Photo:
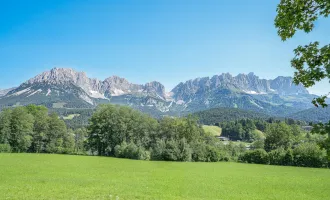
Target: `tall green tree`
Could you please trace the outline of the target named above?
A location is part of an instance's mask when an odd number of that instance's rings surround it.
[[[51,113],[48,119],[48,130],[45,135],[45,148],[46,152],[51,153],[62,153],[64,149],[64,137],[65,137],[67,133],[67,129],[65,124],[63,120],[59,119],[58,115],[55,113]]]
[[[293,37],[298,30],[302,30],[307,33],[311,32],[313,30],[315,21],[320,17],[328,17],[330,13],[330,0],[281,0],[281,1],[277,8],[277,15],[275,21],[275,25],[278,30],[279,35],[283,41]],[[301,83],[306,87],[310,87],[319,81],[326,78],[330,78],[330,43],[320,48],[320,43],[317,41],[303,46],[299,46],[294,50],[295,56],[291,62],[291,66],[296,69],[294,76],[294,82],[297,84]],[[325,100],[327,95],[316,99],[312,102],[317,106],[326,106]]]
[[[293,37],[298,30],[301,30],[307,33],[311,32],[315,26],[315,22],[321,17],[328,17],[330,13],[330,0],[281,0],[281,1],[277,8],[277,15],[275,21],[275,25],[278,30],[278,34],[283,41]],[[330,44],[326,44],[322,47],[318,41],[315,41],[303,46],[299,46],[294,50],[295,56],[291,61],[291,66],[296,70],[294,74],[294,83],[301,84],[308,88],[316,84],[315,83],[327,78],[330,79]],[[316,125],[314,131],[326,134],[330,137],[330,120],[329,123]],[[326,102],[327,94],[315,99],[311,102],[316,106],[326,107],[327,106]],[[330,141],[324,146],[328,147],[328,156],[330,157]]]
[[[11,147],[14,152],[26,152],[30,146],[32,141],[33,129],[34,119],[32,115],[28,113],[24,107],[18,107],[13,109],[11,115],[10,128],[11,132],[10,134],[9,143]]]
[[[8,144],[9,142],[9,141],[11,130],[10,123],[11,125],[11,118],[12,110],[10,109],[4,109],[0,114],[0,144]]]
[[[120,145],[124,142],[131,143],[135,143],[141,146],[146,147],[150,146],[151,140],[151,135],[154,135],[157,128],[157,121],[146,115],[138,111],[133,110],[132,108],[114,105],[106,104],[108,105],[100,105],[95,112],[91,118],[90,123],[88,127],[88,144],[92,151],[97,152],[98,155],[114,155],[114,148],[118,145]]]
[[[282,148],[286,149],[290,147],[293,137],[292,131],[289,125],[286,124],[282,122],[281,123],[277,123],[269,124],[267,128],[266,129],[266,137],[264,146],[265,150],[269,152],[270,151],[278,148]]]
[[[86,140],[87,134],[87,130],[84,128],[79,128],[74,131],[74,152],[79,153],[83,152],[84,150],[84,145]]]
[[[29,105],[25,107],[29,114],[33,115],[34,119],[33,133],[32,138],[32,143],[30,149],[31,152],[36,152],[38,153],[43,151],[44,149],[46,134],[49,128],[49,122],[48,109],[43,106]]]

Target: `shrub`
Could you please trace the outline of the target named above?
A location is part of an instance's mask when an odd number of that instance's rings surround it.
[[[284,159],[287,152],[282,148],[277,149],[273,150],[272,151],[268,153],[269,157],[269,161],[271,165],[283,165],[284,163]]]
[[[138,154],[139,148],[134,143],[130,143],[130,145],[129,143],[124,151],[124,157],[127,158],[134,159],[138,159]]]
[[[227,161],[230,157],[231,160],[237,161],[240,155],[242,155],[245,151],[246,153],[246,148],[245,144],[242,143],[236,144],[230,141],[228,145],[220,146],[221,152],[221,156],[226,158]],[[220,159],[223,160],[223,159],[224,158]]]
[[[11,146],[8,144],[0,144],[0,153],[10,153],[11,151]]]
[[[264,140],[260,139],[262,140],[257,140],[252,143],[251,146],[252,149],[264,149],[265,144]]]
[[[268,164],[269,162],[269,158],[268,154],[265,150],[261,149],[256,149],[258,150],[253,150],[245,152],[240,158],[241,161],[243,162],[259,164]]]
[[[192,151],[189,145],[184,138],[178,141],[173,140],[169,140],[165,142],[164,140],[158,140],[154,146],[152,150],[152,152],[151,156],[153,160],[157,160],[176,161],[191,161],[192,155]]]
[[[143,147],[139,147],[133,143],[126,144],[128,143],[124,142],[120,145],[116,145],[114,149],[115,151],[115,156],[119,158],[126,158],[140,160],[150,160],[150,152],[145,150]]]
[[[191,161],[192,157],[192,149],[191,149],[189,144],[187,142],[185,138],[181,139],[178,143],[179,153],[178,157],[180,162],[181,161],[185,161],[186,162]]]
[[[166,142],[165,151],[163,152],[163,156],[164,160],[169,161],[178,161],[179,159],[178,160],[179,155],[179,151],[177,143],[173,140],[171,140]]]
[[[282,165],[289,166],[293,165],[293,154],[292,149],[288,149],[286,152],[286,153],[283,159]]]
[[[250,134],[250,138],[254,141],[259,140],[263,140],[265,139],[265,135],[263,134],[264,133],[256,129],[255,129],[251,131]]]
[[[125,154],[125,150],[127,146],[127,144],[128,143],[124,142],[120,145],[116,145],[114,149],[114,153],[115,157],[122,158],[126,157],[124,156]]]
[[[166,149],[166,144],[164,140],[157,140],[155,144],[154,144],[152,149],[151,152],[151,159],[154,160],[164,160],[164,153]]]
[[[207,161],[207,145],[205,143],[197,142],[199,143],[194,143],[191,145],[192,149],[192,161],[199,162],[203,162]]]
[[[321,150],[319,146],[317,144],[313,143],[302,143],[297,146],[293,151],[293,158],[294,164],[295,166],[308,167],[323,167],[327,166],[327,161],[326,152],[325,150]]]
[[[139,149],[138,147],[137,158],[139,160],[150,160],[151,156],[150,151],[146,151],[145,149],[140,147]]]
[[[207,149],[207,159],[205,159],[209,162],[217,162],[221,160],[221,155],[220,150],[219,150],[213,146],[208,145],[206,149]]]
[[[191,150],[185,139],[183,139],[179,141],[171,140],[166,142],[166,148],[164,152],[164,160],[171,161],[190,161],[191,159]]]

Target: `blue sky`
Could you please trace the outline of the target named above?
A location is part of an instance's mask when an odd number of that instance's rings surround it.
[[[309,34],[299,33],[292,39],[283,43],[278,36],[273,24],[276,13],[276,6],[279,1],[254,0],[198,0],[129,0],[28,0],[1,1],[0,14],[0,88],[6,88],[16,86],[39,73],[54,67],[69,67],[80,71],[84,71],[91,77],[103,79],[112,75],[117,75],[125,78],[134,83],[143,83],[155,80],[159,81],[165,85],[168,91],[180,82],[194,78],[214,75],[228,72],[233,74],[253,72],[261,78],[274,78],[279,75],[290,76],[294,73],[290,65],[290,60],[293,56],[293,49],[300,44],[307,44],[311,41],[319,40],[323,45],[330,42],[330,33],[329,19],[322,19],[317,22],[315,30]],[[310,90],[314,93],[321,94],[327,93],[329,89],[329,83],[325,81]]]

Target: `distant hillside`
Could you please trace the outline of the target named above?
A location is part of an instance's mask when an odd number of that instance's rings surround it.
[[[309,122],[326,122],[330,121],[330,107],[324,108],[318,108],[314,107],[316,108],[312,108],[295,113],[288,116],[290,118],[296,119],[297,120],[301,120]]]
[[[69,109],[61,108],[58,108],[54,109],[50,109],[50,112],[55,112],[64,120],[68,127],[69,128],[74,129],[83,127],[87,125],[88,125],[88,121],[90,117],[91,117],[95,110],[93,109]]]
[[[247,119],[245,118],[254,119],[266,119],[270,117],[270,116],[265,114],[252,111],[243,110],[235,108],[213,108],[215,109],[211,109],[204,111],[199,112],[192,114],[197,117],[198,117],[201,123],[207,125],[213,125],[216,123],[227,121],[231,121],[241,119]]]

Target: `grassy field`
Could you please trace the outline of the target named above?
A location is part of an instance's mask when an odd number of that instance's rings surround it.
[[[66,120],[71,120],[75,117],[77,117],[81,115],[79,114],[71,114],[67,116],[63,116],[63,119]]]
[[[53,103],[53,106],[51,107],[56,108],[63,108],[66,103]]]
[[[175,199],[179,200],[184,199],[222,199],[235,200],[258,199],[299,200],[306,199],[315,200],[320,199],[324,200],[330,198],[330,169],[317,169],[259,165],[219,162],[221,163],[184,163],[140,161],[102,157],[36,154],[0,154],[0,199],[101,199]]]
[[[203,127],[204,131],[210,133],[215,136],[220,136],[221,134],[222,129],[221,128],[217,126],[213,126],[203,125]]]

